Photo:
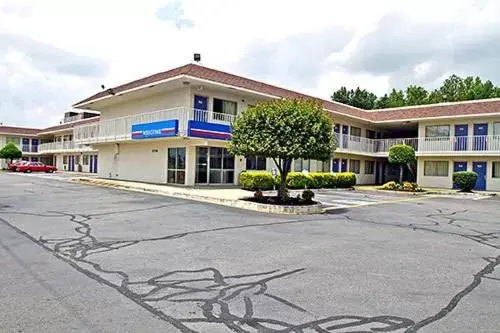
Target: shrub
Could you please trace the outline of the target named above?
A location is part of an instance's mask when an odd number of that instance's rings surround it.
[[[311,183],[310,188],[324,188],[326,183],[326,175],[328,175],[328,173],[318,172],[316,173],[310,173],[309,176],[311,180]]]
[[[263,190],[272,189],[275,182],[274,178],[273,178],[271,173],[266,171],[243,171],[240,175],[240,184],[243,188],[251,190]]]
[[[301,172],[289,172],[287,176],[286,182],[288,188],[297,189],[302,189],[307,187],[309,188],[310,187],[312,183],[312,179],[309,175],[305,175]]]
[[[390,181],[386,183],[381,187],[381,189],[386,190],[397,190],[398,188],[398,184],[394,181]]]
[[[401,190],[404,191],[411,192],[415,192],[420,191],[420,190],[417,183],[408,182],[404,182],[401,187]]]
[[[312,200],[315,196],[314,192],[310,190],[304,190],[302,194],[302,199],[303,199],[307,202],[313,201]]]
[[[341,173],[337,173],[337,187],[340,188],[350,188],[356,185],[356,176],[354,173],[350,172],[343,172]]]
[[[470,171],[463,171],[459,172],[455,172],[453,175],[453,184],[457,186],[460,190],[465,192],[469,192],[475,187],[478,176],[477,173]]]
[[[323,187],[326,188],[335,188],[337,185],[337,177],[335,174],[329,173],[323,173]]]

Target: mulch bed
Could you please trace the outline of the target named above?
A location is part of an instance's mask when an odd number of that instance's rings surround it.
[[[317,204],[317,202],[313,201],[306,201],[302,199],[291,197],[283,201],[279,197],[275,196],[263,196],[259,197],[255,197],[245,198],[241,200],[252,202],[264,204],[276,205],[291,206],[307,206]]]

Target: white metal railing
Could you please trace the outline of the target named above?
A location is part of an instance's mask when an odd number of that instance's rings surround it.
[[[339,149],[356,152],[373,153],[383,153],[388,152],[390,148],[394,145],[399,144],[405,144],[414,147],[416,150],[418,146],[418,138],[407,138],[385,139],[373,139],[336,133],[337,140]]]
[[[64,141],[62,142],[55,142],[43,143],[38,146],[38,151],[41,153],[55,152],[62,151],[89,151],[93,150],[91,147],[80,144],[75,144],[75,142],[73,141]]]
[[[179,135],[183,136],[187,135],[188,120],[191,120],[223,124],[229,124],[236,119],[234,115],[227,114],[204,110],[200,110],[189,108],[180,107],[169,109],[156,111],[105,120],[93,124],[80,126],[74,128],[74,141],[77,143],[85,143],[108,142],[130,140],[132,125],[138,124],[177,119],[179,122]]]
[[[490,135],[488,136],[466,136],[434,137],[419,138],[418,149],[419,152],[486,152],[491,151],[496,152],[500,152],[500,135]]]

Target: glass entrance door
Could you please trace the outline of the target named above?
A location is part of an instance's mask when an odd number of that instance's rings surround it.
[[[195,180],[197,184],[234,184],[234,157],[230,156],[226,148],[214,147],[197,147],[196,152],[196,176]]]

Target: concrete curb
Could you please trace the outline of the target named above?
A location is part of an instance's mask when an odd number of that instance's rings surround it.
[[[202,202],[215,204],[244,209],[261,212],[277,214],[292,214],[296,215],[311,214],[319,214],[324,212],[323,204],[319,204],[304,206],[286,206],[270,205],[246,201],[238,199],[226,199],[202,196],[193,194],[189,194],[182,192],[171,191],[167,192],[159,191],[137,186],[126,185],[107,180],[82,178],[78,177],[79,178],[72,178],[71,181],[77,183],[96,186],[106,187],[137,192],[150,193],[172,197]]]

